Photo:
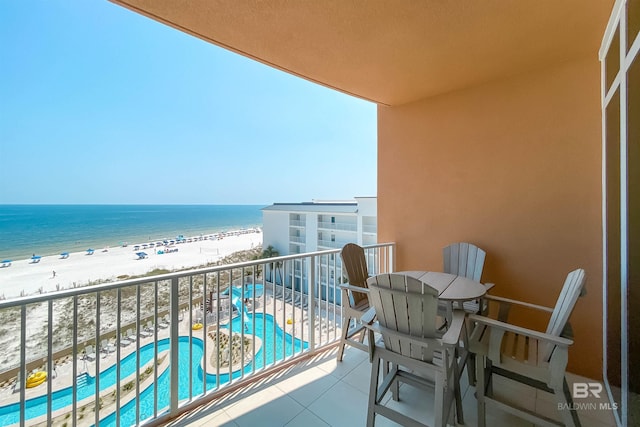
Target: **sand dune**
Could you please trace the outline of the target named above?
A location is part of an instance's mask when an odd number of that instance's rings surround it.
[[[231,232],[226,236],[218,240],[211,239],[195,241],[173,245],[175,252],[158,254],[158,248],[153,248],[134,250],[134,243],[125,247],[97,248],[91,256],[84,252],[71,253],[68,258],[62,260],[59,255],[42,257],[39,263],[32,263],[30,259],[14,261],[10,267],[0,268],[0,295],[9,298],[36,293],[41,291],[45,292],[84,285],[91,281],[102,280],[116,280],[117,276],[129,275],[140,275],[155,269],[177,270],[182,268],[198,266],[213,262],[236,251],[249,249],[262,244],[262,232],[258,229],[257,232],[233,235]],[[144,259],[138,259],[136,252],[143,251],[149,256]]]

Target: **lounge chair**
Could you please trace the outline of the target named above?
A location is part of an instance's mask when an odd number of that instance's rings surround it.
[[[140,336],[143,338],[145,338],[152,337],[154,333],[153,323],[150,319],[148,322],[147,320],[147,326],[145,326],[144,330],[140,332]]]
[[[105,354],[109,354],[115,352],[116,350],[115,346],[109,341],[109,340],[105,339],[101,341],[101,351],[105,353]]]
[[[168,315],[165,315],[160,321],[158,324],[158,327],[162,329],[167,329],[169,326],[169,322]]]
[[[121,335],[119,343],[120,346],[123,347],[127,346],[133,342],[125,335]]]
[[[131,343],[135,343],[136,339],[137,341],[137,337],[136,335],[131,328],[130,328],[126,330],[125,336]]]
[[[87,345],[84,350],[84,359],[90,361],[95,361],[96,357],[96,354],[94,349],[92,345]]]

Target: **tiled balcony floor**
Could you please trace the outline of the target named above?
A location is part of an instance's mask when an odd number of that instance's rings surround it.
[[[357,427],[366,425],[367,401],[371,366],[366,353],[348,347],[343,362],[336,362],[336,349],[330,350],[275,374],[241,390],[202,406],[167,424],[172,427],[228,426],[233,427],[269,427],[280,426],[295,427],[336,426]],[[494,388],[496,394],[501,392],[548,416],[557,416],[556,406],[548,395],[530,388],[505,381],[495,381]],[[433,421],[433,392],[419,390],[403,384],[400,390],[401,401],[394,404],[405,409],[407,415],[425,420],[431,425]],[[475,388],[469,386],[465,371],[461,380],[462,385],[464,420],[466,426],[477,426],[476,400],[474,396]],[[602,427],[616,425],[611,411],[597,410],[578,411],[581,422],[584,427]],[[509,427],[532,426],[532,424],[500,411],[488,409],[486,426],[495,427],[502,426]],[[397,424],[377,415],[376,426],[392,426]],[[586,381],[582,377],[572,376],[569,381]]]

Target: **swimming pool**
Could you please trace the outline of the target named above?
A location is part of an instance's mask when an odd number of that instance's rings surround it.
[[[255,335],[263,340],[263,344],[255,359],[256,369],[263,368],[265,358],[267,365],[307,348],[308,344],[284,332],[274,321],[273,315],[257,313],[250,315],[249,332],[255,324]],[[180,336],[179,341],[179,382],[178,387],[180,400],[189,398],[189,375],[192,368],[192,395],[197,396],[203,392],[203,371],[201,365],[204,349],[203,340],[193,337],[191,344],[191,359],[189,359],[189,350],[190,344],[188,336]],[[170,391],[169,368],[158,377],[158,399],[157,406],[159,410],[168,407]],[[140,421],[153,416],[153,410],[155,397],[152,385],[140,393]],[[47,408],[47,395],[31,399],[26,402],[26,420],[46,414]],[[52,393],[52,410],[60,409],[72,404],[72,388],[69,387]],[[19,403],[0,407],[0,426],[19,422]],[[134,425],[136,417],[136,398],[121,407],[120,422],[122,426]],[[127,377],[136,371],[136,355],[134,351],[120,362],[121,376],[121,387]],[[114,365],[100,373],[100,386],[102,390],[114,385],[116,381],[116,366]],[[95,378],[90,377],[86,385],[77,387],[78,401],[95,394]],[[144,366],[154,358],[154,344],[150,343],[140,348],[140,365]],[[214,388],[218,384],[229,382],[229,372],[218,377],[214,374],[206,373],[207,390]],[[242,318],[238,317],[231,322],[231,331],[240,332],[243,326]],[[116,426],[115,413],[101,420],[100,425]],[[169,350],[170,339],[158,340],[158,352]],[[249,373],[254,367],[249,363],[245,368],[232,373],[233,378],[240,377],[243,373]],[[228,329],[229,324],[220,325]]]

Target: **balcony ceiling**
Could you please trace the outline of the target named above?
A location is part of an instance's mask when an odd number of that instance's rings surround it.
[[[572,59],[590,56],[595,60],[614,0],[485,0],[481,1],[403,0],[371,0],[365,1],[331,0],[314,1],[190,0],[111,0],[116,3],[185,32],[253,59],[320,84],[382,104],[397,105],[525,72]]]

